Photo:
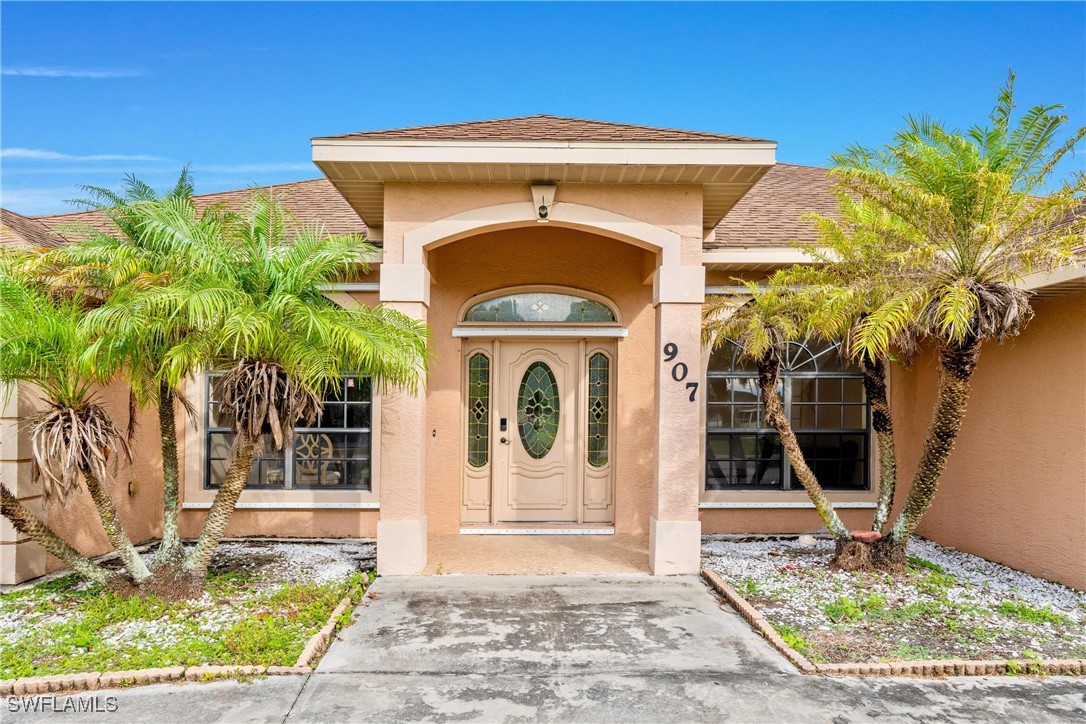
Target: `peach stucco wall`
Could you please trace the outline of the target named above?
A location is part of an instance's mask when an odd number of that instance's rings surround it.
[[[975,375],[966,416],[936,497],[917,532],[940,543],[1086,590],[1086,292],[1035,302],[1036,316],[1018,339],[984,346]],[[894,373],[891,387],[896,411],[915,406],[916,413],[895,415],[901,476],[906,482],[914,469],[927,427],[937,379],[934,359],[929,355],[916,360],[907,371]]]
[[[630,336],[617,342],[615,427],[616,529],[619,533],[646,534],[652,498],[653,351],[655,328],[651,300],[652,292],[644,277],[646,252],[625,243],[574,230],[542,226],[481,234],[437,249],[429,255],[433,279],[429,319],[433,335],[434,360],[428,385],[426,452],[426,513],[431,533],[454,533],[460,525],[461,445],[463,415],[461,403],[462,341],[451,336],[460,308],[472,296],[503,287],[532,284],[569,286],[603,295],[615,302]]]
[[[226,535],[232,537],[261,536],[291,538],[345,538],[374,537],[379,511],[373,510],[305,509],[293,510],[240,509],[233,513]],[[181,521],[181,535],[186,538],[194,538],[199,535],[206,514],[206,510],[183,510]]]
[[[699,512],[705,534],[761,534],[768,535],[825,532],[821,519],[813,508],[737,508],[735,509],[704,509]],[[869,529],[873,511],[869,509],[844,509],[839,511],[840,518],[852,529]]]
[[[667,186],[633,185],[561,184],[556,191],[555,204],[575,203],[617,213],[678,234],[681,239],[681,264],[700,265],[702,250],[702,192],[699,186],[671,185]],[[431,184],[386,183],[385,190],[384,246],[386,264],[403,262],[403,236],[408,232],[457,213],[500,204],[530,201],[529,188],[523,184],[476,184],[454,183]],[[651,274],[651,265],[646,271]]]

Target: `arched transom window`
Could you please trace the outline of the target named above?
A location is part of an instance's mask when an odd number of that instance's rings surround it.
[[[849,364],[839,353],[839,344],[811,341],[787,344],[782,352],[781,391],[785,409],[806,459],[825,489],[857,490],[869,488],[869,461],[868,407],[863,386],[863,373]],[[782,450],[778,433],[765,423],[755,363],[740,356],[737,346],[727,342],[712,353],[707,373],[706,458],[706,490],[753,489],[801,489]]]
[[[544,290],[540,291],[519,291],[492,297],[475,303],[468,307],[463,316],[464,323],[539,323],[562,324],[612,324],[617,322],[616,314],[610,306],[602,300],[570,292]]]

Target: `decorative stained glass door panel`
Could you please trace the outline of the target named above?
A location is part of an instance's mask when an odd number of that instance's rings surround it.
[[[578,426],[577,401],[578,377],[578,344],[574,342],[548,342],[545,347],[535,342],[503,342],[500,347],[499,429],[494,432],[498,443],[495,447],[494,496],[496,522],[552,522],[569,523],[577,521],[576,433]]]
[[[586,395],[583,414],[586,425],[579,437],[583,437],[585,444],[582,503],[582,523],[613,523],[613,489],[612,402],[612,356],[610,351],[591,344],[586,353],[585,387]]]

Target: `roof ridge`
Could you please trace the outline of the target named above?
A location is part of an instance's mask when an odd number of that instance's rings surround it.
[[[827,172],[833,170],[830,168],[825,166],[808,164],[800,164],[787,162],[777,161],[774,166],[787,166],[797,168],[822,170]]]
[[[356,138],[424,140],[550,140],[632,142],[716,141],[739,142],[766,142],[760,139],[706,130],[695,130],[620,121],[603,120],[551,114],[533,114],[498,118],[461,121],[360,131],[314,137],[314,140]],[[593,129],[600,131],[604,129],[633,131],[624,138],[617,134],[593,134]],[[552,122],[551,127],[542,126],[529,131],[522,126],[533,121]],[[494,129],[490,134],[477,135],[481,129]],[[444,131],[448,132],[448,136],[439,135]]]

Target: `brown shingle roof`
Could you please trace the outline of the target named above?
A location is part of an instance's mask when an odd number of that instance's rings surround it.
[[[715,237],[706,243],[706,250],[732,246],[781,246],[793,241],[808,242],[816,239],[814,227],[800,218],[809,211],[831,216],[836,215],[836,202],[827,170],[819,167],[778,164],[768,172],[717,226]],[[304,222],[322,222],[330,233],[365,233],[365,224],[327,179],[316,179],[265,187],[285,195],[287,206]],[[48,234],[50,229],[59,234],[65,225],[86,224],[103,229],[109,228],[103,215],[97,212],[83,212],[28,218],[5,211]],[[233,208],[242,208],[251,191],[245,189],[197,196],[199,208],[222,202]],[[4,227],[9,225],[5,214]]]
[[[780,246],[793,242],[814,242],[817,237],[815,226],[801,218],[805,213],[815,213],[833,217],[837,215],[837,202],[832,190],[833,183],[828,176],[828,170],[820,167],[777,164],[769,170],[718,224],[714,239],[706,243],[705,249],[742,246]]]
[[[324,137],[332,139],[405,140],[549,141],[628,142],[755,142],[759,139],[724,134],[571,118],[549,115],[530,116],[351,133]]]
[[[302,223],[321,223],[329,234],[365,233],[366,225],[327,179],[317,179],[258,187],[282,195],[286,206]],[[85,225],[107,232],[112,226],[102,212],[86,211],[65,214],[34,217],[36,221],[62,234],[66,227]],[[198,210],[214,204],[221,203],[234,210],[242,210],[255,188],[199,195],[194,198]]]
[[[62,244],[63,240],[53,234],[47,225],[36,219],[22,215],[7,209],[0,209],[0,246],[14,247],[18,246],[48,248],[53,248]]]

